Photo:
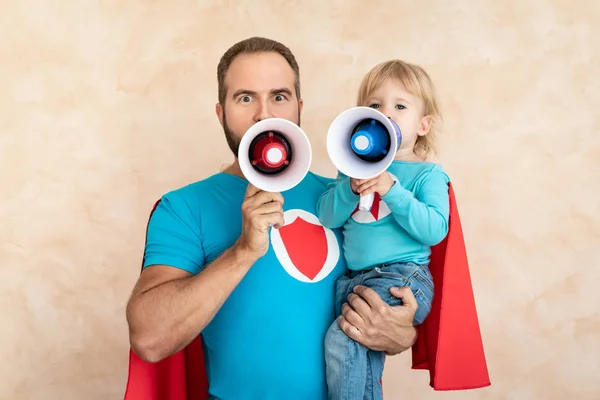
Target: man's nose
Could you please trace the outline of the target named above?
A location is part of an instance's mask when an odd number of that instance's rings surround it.
[[[257,110],[255,117],[255,122],[258,122],[265,119],[269,118],[270,116],[269,106],[267,101],[261,101]]]

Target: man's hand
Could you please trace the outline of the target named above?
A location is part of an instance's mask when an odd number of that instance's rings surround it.
[[[342,313],[338,321],[340,328],[351,338],[371,349],[377,351],[384,351],[389,355],[399,354],[412,346],[416,340],[416,330],[413,325],[413,319],[418,306],[415,298],[409,287],[394,288],[389,292],[396,297],[402,299],[403,305],[391,307],[383,301],[376,292],[369,288],[358,285],[348,297],[348,302],[342,305]]]
[[[283,196],[279,193],[275,193],[262,191],[249,183],[242,206],[242,232],[237,242],[237,246],[242,250],[259,258],[265,254],[269,246],[268,230],[272,226],[277,229],[284,224],[283,201]]]
[[[377,176],[373,178],[369,179],[351,179],[350,182],[353,192],[362,196],[365,196],[372,193],[379,193],[380,196],[384,196],[390,190],[394,183],[394,181],[391,176],[387,171],[385,171]]]

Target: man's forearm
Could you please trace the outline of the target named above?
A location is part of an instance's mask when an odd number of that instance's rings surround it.
[[[152,284],[148,287],[141,288],[139,292],[134,291],[127,308],[127,315],[130,331],[130,339],[133,350],[146,361],[157,362],[184,348],[198,335],[211,320],[254,263],[255,259],[249,256],[234,245],[196,275]]]
[[[418,337],[418,330],[414,327],[407,329],[403,329],[400,333],[399,331],[400,336],[395,340],[388,343],[385,349],[386,354],[390,356],[396,355],[402,353],[410,348],[415,344]]]

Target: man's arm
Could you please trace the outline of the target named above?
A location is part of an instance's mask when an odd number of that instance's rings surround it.
[[[157,362],[179,351],[188,345],[207,325],[248,271],[255,260],[250,252],[242,250],[238,245],[234,245],[195,276],[184,270],[162,265],[152,266],[144,269],[134,289],[127,307],[127,318],[129,325],[130,340],[133,351],[146,361]]]
[[[204,328],[211,320],[257,259],[265,254],[269,247],[268,232],[271,226],[277,228],[284,223],[282,206],[283,198],[280,194],[260,191],[249,184],[242,206],[242,232],[235,244],[197,274],[192,274],[179,266],[185,264],[188,269],[193,264],[191,257],[185,258],[178,252],[184,252],[185,246],[180,246],[181,242],[191,240],[192,235],[185,236],[180,232],[176,235],[170,235],[163,225],[158,225],[152,233],[152,247],[165,252],[164,256],[152,254],[153,259],[178,260],[177,264],[172,267],[157,263],[144,269],[133,291],[127,306],[127,317],[130,335],[130,344],[134,352],[146,361],[157,362],[173,354],[187,346]],[[163,240],[164,235],[169,235],[169,240]],[[172,215],[174,210],[170,210],[166,215]]]

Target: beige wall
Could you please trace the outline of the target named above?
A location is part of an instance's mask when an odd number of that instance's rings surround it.
[[[367,8],[364,1],[123,1],[4,1],[0,1],[0,305],[0,399],[121,399],[126,377],[128,343],[123,307],[138,273],[146,220],[151,204],[164,192],[217,171],[230,157],[213,109],[216,98],[215,67],[221,53],[234,42],[249,35],[264,35],[284,41],[295,51],[301,64],[304,102],[303,126],[312,140],[315,153],[313,171],[331,176],[334,171],[325,153],[325,129],[338,112],[353,105],[358,81],[366,70],[381,60],[398,56],[426,67],[439,84],[449,133],[443,139],[441,160],[454,180],[459,199],[493,387],[472,392],[433,394],[426,385],[426,373],[408,371],[408,354],[390,360],[385,373],[386,399],[600,399],[600,267],[600,165],[600,54],[600,7],[598,1],[376,1],[377,8]],[[219,142],[203,150],[206,140]]]

